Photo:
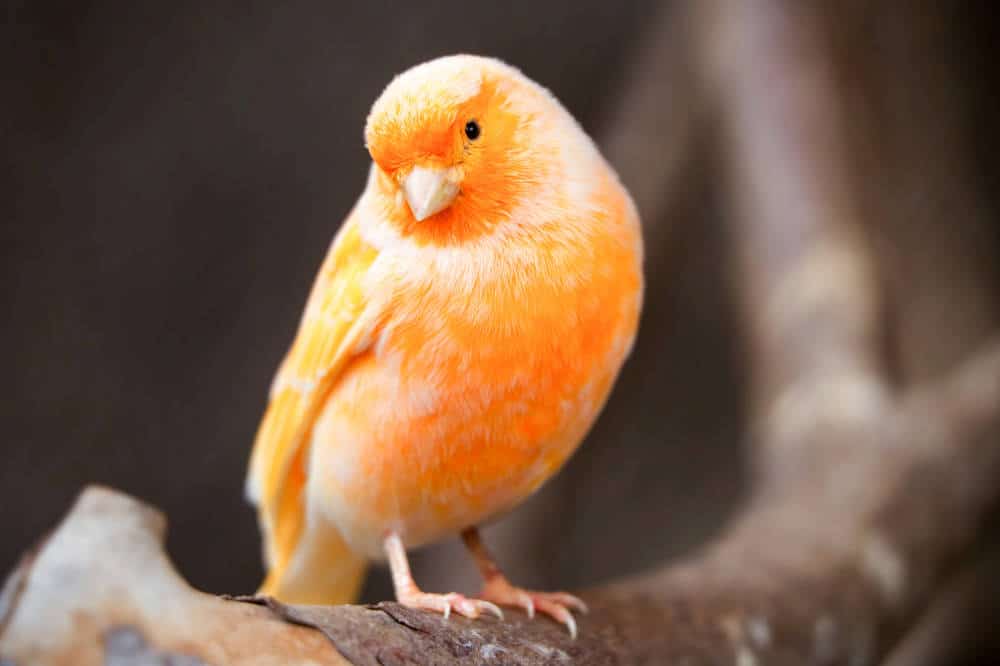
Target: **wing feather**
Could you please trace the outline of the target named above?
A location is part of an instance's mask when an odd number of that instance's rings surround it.
[[[355,214],[351,214],[336,236],[311,290],[295,339],[271,386],[269,403],[254,444],[246,484],[247,498],[257,505],[266,543],[265,554],[271,566],[287,561],[300,535],[304,520],[303,491],[306,480],[305,468],[311,429],[325,402],[336,385],[345,366],[366,348],[376,319],[367,304],[362,287],[364,276],[378,252],[362,240]]]

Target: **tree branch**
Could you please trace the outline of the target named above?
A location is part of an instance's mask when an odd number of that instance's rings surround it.
[[[859,207],[848,176],[850,169],[835,62],[821,12],[814,3],[796,3],[779,0],[720,0],[706,5],[705,68],[721,109],[736,221],[735,237],[744,274],[743,295],[751,342],[759,436],[761,485],[777,484],[777,477],[795,476],[799,461],[789,445],[814,445],[800,430],[828,420],[865,419],[884,408],[889,393],[881,351],[881,299],[872,249],[865,235]]]

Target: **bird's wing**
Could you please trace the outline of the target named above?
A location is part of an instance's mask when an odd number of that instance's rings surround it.
[[[360,237],[356,213],[351,213],[336,236],[312,288],[296,337],[272,384],[269,403],[254,444],[246,484],[247,499],[258,505],[260,523],[265,536],[265,556],[271,566],[283,565],[294,550],[304,523],[303,490],[306,478],[306,456],[313,424],[348,363],[366,348],[376,318],[367,303],[362,290],[363,278],[378,253]]]

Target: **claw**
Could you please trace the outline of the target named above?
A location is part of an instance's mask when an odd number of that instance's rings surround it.
[[[548,615],[566,627],[573,638],[577,636],[577,625],[571,609],[586,613],[588,609],[585,603],[573,595],[563,592],[550,593],[529,591],[513,586],[502,576],[495,576],[485,584],[480,597],[503,605],[521,607],[531,619],[535,616],[536,611]]]
[[[447,620],[453,610],[458,614],[471,619],[478,618],[483,612],[487,612],[502,620],[504,619],[503,611],[494,603],[484,600],[467,598],[459,593],[436,594],[417,591],[402,595],[398,601],[407,607],[418,608],[438,612]]]
[[[562,605],[567,606],[575,610],[584,614],[589,613],[589,608],[581,599],[573,595],[563,592],[557,592],[548,594],[549,599]]]
[[[529,618],[534,618],[536,610],[548,615],[565,626],[574,640],[577,635],[577,625],[571,609],[586,613],[588,609],[585,603],[577,597],[564,592],[545,593],[526,590],[514,586],[506,579],[482,541],[477,528],[472,527],[463,531],[462,538],[477,564],[484,581],[484,586],[480,595],[481,599],[496,602],[497,604],[523,608]]]
[[[530,594],[522,590],[519,599],[529,618],[529,619],[533,619],[535,615],[535,604]]]
[[[572,640],[576,639],[578,634],[577,625],[575,619],[572,614],[567,612],[565,624],[566,624]]]
[[[428,610],[440,613],[446,621],[453,610],[460,615],[473,619],[477,618],[484,612],[488,612],[501,620],[504,619],[503,611],[495,604],[487,600],[470,599],[458,593],[436,594],[421,591],[414,581],[410,571],[403,542],[397,533],[389,533],[386,537],[384,545],[389,561],[398,602],[407,607]]]
[[[575,619],[573,615],[567,611],[563,622],[568,630],[572,640],[576,639],[578,634],[577,625]]]
[[[577,625],[574,616],[562,603],[549,598],[536,598],[536,603],[540,611],[548,615],[557,621],[566,626],[572,638],[575,639],[577,635]]]
[[[495,604],[488,601],[482,600],[476,600],[480,605],[493,614],[499,619],[502,620],[504,619],[504,615],[500,607]]]

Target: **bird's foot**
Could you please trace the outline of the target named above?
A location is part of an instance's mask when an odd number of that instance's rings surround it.
[[[563,592],[541,592],[527,590],[514,586],[503,575],[494,575],[485,583],[481,594],[481,598],[503,606],[521,607],[530,617],[534,617],[536,610],[549,616],[565,626],[573,639],[577,637],[577,626],[572,610],[584,613],[588,611],[586,604],[576,596]]]
[[[460,615],[473,619],[478,617],[484,612],[490,613],[502,620],[503,616],[502,610],[496,605],[486,600],[468,598],[458,593],[449,593],[445,594],[429,593],[415,589],[396,596],[400,604],[412,608],[424,609],[440,613],[447,619],[452,611]]]

